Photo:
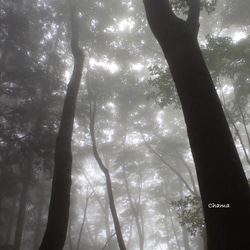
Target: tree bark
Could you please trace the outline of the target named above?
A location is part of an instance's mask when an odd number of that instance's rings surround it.
[[[95,135],[94,127],[95,123],[96,105],[96,103],[94,97],[93,97],[91,92],[88,87],[88,91],[90,98],[89,97],[90,111],[90,132],[93,148],[93,153],[96,160],[100,168],[103,172],[105,176],[107,189],[109,200],[109,204],[111,212],[113,219],[115,229],[118,243],[119,245],[120,250],[126,250],[125,244],[123,238],[119,221],[115,205],[113,193],[111,180],[110,175],[108,170],[103,163],[101,159],[97,150]],[[93,109],[92,111],[91,98],[93,102]]]
[[[41,228],[42,224],[43,208],[44,203],[45,185],[45,177],[43,174],[42,178],[42,182],[38,187],[38,193],[37,191],[38,198],[37,213],[35,229],[34,238],[34,245],[33,249],[36,250],[38,249],[41,241]]]
[[[75,111],[76,101],[81,79],[83,67],[84,56],[82,51],[79,46],[79,33],[77,19],[77,14],[76,5],[72,3],[71,10],[71,48],[74,59],[74,69],[68,87],[65,99],[62,113],[60,126],[56,142],[54,162],[55,165],[52,186],[51,200],[49,210],[47,226],[42,243],[39,249],[42,250],[47,250],[51,249],[56,250],[60,250],[63,248],[66,238],[69,214],[70,200],[71,178],[72,159],[71,142]]]
[[[13,250],[19,250],[21,247],[21,243],[23,231],[25,221],[26,207],[26,206],[28,199],[29,184],[28,181],[24,181],[21,195],[20,200],[20,204],[18,214],[16,229],[15,233],[15,237],[13,246]]]
[[[10,245],[12,232],[13,224],[13,219],[15,218],[15,214],[16,200],[17,200],[15,195],[12,199],[12,206],[11,204],[10,212],[8,216],[8,222],[6,235],[5,242],[6,245]]]
[[[250,189],[231,134],[217,94],[197,41],[196,32],[193,24],[178,18],[173,12],[168,0],[144,0],[144,4],[149,24],[153,33],[160,44],[170,68],[181,102],[187,129],[190,144],[195,164],[204,211],[207,233],[207,242],[209,250],[223,249],[248,249],[250,245]],[[229,204],[229,208],[208,208],[209,204]],[[190,13],[199,11],[190,5],[188,6],[193,9]],[[198,22],[197,15],[191,23]],[[197,0],[189,0],[189,2],[200,2]]]

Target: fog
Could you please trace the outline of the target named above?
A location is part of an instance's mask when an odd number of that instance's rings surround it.
[[[180,101],[166,61],[159,45],[149,28],[142,0],[111,1],[79,0],[77,10],[79,29],[79,45],[85,56],[80,86],[77,99],[72,140],[73,163],[71,177],[70,209],[66,239],[63,250],[114,250],[119,249],[112,215],[110,211],[106,169],[111,181],[114,203],[126,249],[140,249],[199,250],[206,249],[206,231],[197,178]],[[37,250],[42,242],[47,223],[54,167],[55,146],[65,97],[74,66],[70,43],[72,34],[68,1],[0,0],[0,171],[0,249]],[[213,2],[201,11],[200,20],[199,43],[222,105],[247,178],[250,178],[250,138],[249,131],[250,121],[249,104],[250,82],[249,59],[249,31],[250,26],[249,11],[249,0],[240,1],[224,0],[213,6]],[[185,12],[177,1],[172,1],[174,12],[181,17],[185,17]],[[103,169],[93,152],[93,143],[103,165]],[[218,204],[210,203],[214,208]]]

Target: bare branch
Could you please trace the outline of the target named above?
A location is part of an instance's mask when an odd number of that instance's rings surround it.
[[[148,149],[160,159],[171,171],[173,171],[184,184],[190,192],[191,193],[195,196],[197,196],[197,193],[191,189],[191,187],[189,185],[181,175],[179,172],[174,169],[175,168],[165,160],[164,160],[162,156],[154,150],[146,140],[143,134],[138,127],[134,124],[132,120],[131,121],[131,122],[135,128],[140,134],[144,143]]]
[[[90,198],[94,192],[93,190],[92,193],[89,195],[88,195],[85,203],[84,212],[83,218],[81,226],[78,240],[77,244],[77,248],[76,249],[78,250],[80,245],[81,238],[84,225],[86,218],[88,203]]]
[[[115,231],[107,240],[104,245],[102,249],[103,250],[105,249],[111,239],[113,238],[116,233]]]

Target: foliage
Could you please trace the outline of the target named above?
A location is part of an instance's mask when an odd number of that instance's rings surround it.
[[[200,197],[197,197],[189,195],[177,201],[172,201],[171,204],[176,210],[177,215],[181,225],[183,226],[185,225],[189,233],[193,236],[197,235],[198,234],[202,236],[204,233],[205,224],[203,212],[202,205]]]
[[[158,105],[162,108],[165,106],[172,105],[176,108],[180,108],[180,101],[174,84],[171,75],[170,71],[168,69],[166,70],[161,69],[158,65],[156,65],[149,68],[150,74],[151,76],[148,82],[148,83],[154,87],[158,91],[152,91],[147,95],[147,99],[150,100],[150,99],[154,99]]]
[[[249,27],[250,23],[249,14],[249,0],[242,0],[238,2],[233,0],[228,0],[226,4],[226,8],[225,9],[222,13],[222,16],[223,24],[227,26],[232,25],[240,26],[243,30],[245,30]]]
[[[184,15],[188,14],[188,10],[187,1],[183,0],[170,0],[172,6],[175,12],[179,15],[181,14]],[[218,0],[206,1],[208,0],[201,0],[200,6],[201,8],[201,10],[203,10],[209,14],[213,13],[215,11]]]
[[[125,240],[131,250],[138,248],[138,241],[135,220],[128,197],[129,192],[132,202],[139,212],[145,236],[145,249],[159,249],[168,244],[168,249],[177,249],[179,243],[182,248],[181,228],[175,217],[171,213],[168,200],[180,198],[179,178],[149,150],[142,138],[142,134],[148,144],[188,181],[189,176],[185,164],[191,167],[191,174],[195,174],[180,108],[180,102],[169,71],[158,46],[148,29],[145,15],[141,0],[103,1],[79,1],[79,17],[81,21],[81,46],[86,52],[86,66],[78,100],[74,136],[74,161],[72,181],[71,224],[70,228],[72,244],[66,242],[66,249],[74,249],[83,215],[83,205],[86,199],[86,189],[93,192],[86,215],[81,246],[90,249],[101,249],[106,241],[114,232],[110,215],[105,211],[108,201],[105,195],[105,182],[93,159],[90,145],[88,100],[86,92],[86,78],[95,95],[97,104],[96,125],[96,139],[99,153],[107,165],[113,182],[115,201],[121,222]],[[30,1],[0,0],[0,67],[3,51],[8,53],[1,69],[0,90],[0,184],[0,219],[4,229],[0,234],[4,242],[8,227],[15,229],[15,223],[10,224],[11,218],[15,220],[18,211],[22,183],[27,180],[31,184],[25,225],[22,248],[30,249],[37,221],[40,196],[39,185],[44,172],[47,178],[46,191],[42,207],[42,226],[38,229],[43,230],[46,219],[55,139],[67,82],[72,68],[72,60],[68,44],[70,35],[67,31],[69,16],[66,6],[66,1]],[[211,27],[211,34],[202,41],[204,54],[218,90],[226,88],[225,95],[226,106],[239,128],[244,122],[232,92],[228,93],[227,89],[233,85],[246,119],[246,123],[249,127],[249,38],[236,42],[230,37],[223,36],[226,30],[213,20],[221,20],[221,13],[215,9],[217,1],[201,0],[202,14],[202,21]],[[196,220],[193,226],[191,219],[185,218],[193,236],[201,232],[202,224],[193,212],[198,211],[198,202],[191,196],[172,206],[182,215],[190,216]],[[230,20],[239,18],[244,29],[247,11],[246,1],[231,1],[221,1],[221,6],[226,4],[225,23],[231,24]],[[175,13],[182,17],[187,15],[188,9],[185,0],[171,0]],[[189,237],[191,250],[196,247],[193,237]],[[13,199],[15,208],[13,215],[10,208]],[[213,33],[214,29],[222,30],[220,35]],[[127,178],[129,190],[125,189],[125,178]],[[31,177],[27,178],[27,170],[31,170]],[[238,14],[245,7],[244,16]],[[233,34],[234,30],[229,29],[227,34]],[[200,31],[205,33],[203,24]],[[104,249],[114,249],[111,245]],[[241,131],[246,142],[245,133]],[[206,13],[210,14],[209,21]]]

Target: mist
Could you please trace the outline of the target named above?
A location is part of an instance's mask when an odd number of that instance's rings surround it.
[[[143,1],[135,0],[112,1],[78,0],[74,15],[68,1],[0,0],[0,185],[0,250],[38,250],[44,239],[52,197],[51,192],[55,177],[56,147],[60,144],[64,164],[70,157],[65,149],[68,142],[72,155],[72,162],[65,170],[68,174],[66,179],[59,180],[62,189],[68,185],[70,206],[66,222],[60,221],[66,229],[62,250],[116,250],[120,249],[141,250],[153,249],[158,250],[197,250],[207,249],[206,227],[200,190],[204,183],[198,182],[196,168],[193,158],[194,151],[191,147],[181,102],[170,69],[160,46],[149,27]],[[250,85],[249,0],[239,1],[225,0],[221,1],[202,1],[198,42],[215,87],[243,167],[242,174],[250,179],[250,141],[249,128],[250,124],[249,101]],[[75,108],[70,102],[72,110],[65,117],[66,122],[72,121],[73,134],[67,134],[69,141],[61,140],[58,144],[59,130],[62,126],[64,109],[71,82],[79,78]],[[223,211],[233,209],[232,204],[223,198],[220,202],[212,199],[207,206],[210,210]],[[171,2],[174,14],[186,21],[187,7],[176,0]],[[58,206],[65,205],[64,197],[57,195],[55,202]],[[237,184],[238,180],[228,176],[225,165],[225,177]],[[66,123],[64,135],[71,130]],[[77,57],[82,67],[77,68]],[[81,53],[85,56],[79,59]]]

